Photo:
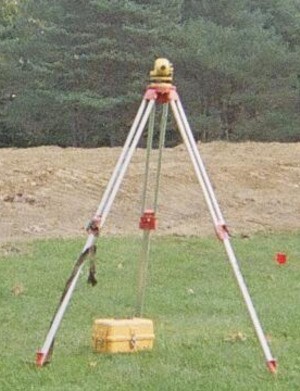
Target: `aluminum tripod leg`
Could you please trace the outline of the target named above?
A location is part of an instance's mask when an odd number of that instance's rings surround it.
[[[98,215],[102,215],[104,206],[107,203],[115,183],[120,173],[120,170],[125,159],[128,154],[129,149],[135,135],[137,131],[137,128],[140,122],[146,106],[146,101],[144,98],[138,111],[135,119],[130,130],[124,145],[120,156],[114,170],[112,175],[106,188],[96,213]]]
[[[95,216],[101,218],[99,226],[101,228],[104,223],[121,183],[129,163],[140,138],[155,103],[155,100],[148,100],[143,99],[133,124],[126,141],[121,155],[118,161],[107,189],[103,196]],[[75,274],[57,311],[53,319],[42,348],[38,352],[36,358],[36,364],[39,366],[43,366],[48,359],[50,349],[53,347],[54,339],[60,326],[62,320],[73,293],[84,264],[82,263]],[[83,257],[86,253],[95,243],[97,236],[95,233],[90,233],[83,249],[79,257]]]
[[[150,231],[144,231],[143,237],[142,252],[141,250],[138,272],[137,300],[136,305],[135,316],[139,317],[142,315],[144,300],[146,282],[146,278],[148,266],[149,259],[150,245]],[[148,187],[149,175],[150,157],[152,148],[153,140],[154,129],[155,115],[155,105],[149,118],[148,131],[147,145],[146,154],[146,160],[145,169],[143,190],[141,208],[141,215],[143,214],[146,207],[147,197],[147,189]]]
[[[141,256],[139,264],[138,277],[137,296],[137,300],[135,314],[136,317],[141,317],[143,313],[144,301],[145,292],[146,284],[146,278],[148,269],[150,249],[150,239],[151,231],[146,229],[143,233],[143,236]]]
[[[39,366],[43,366],[47,362],[49,358],[49,353],[52,346],[53,348],[54,339],[60,325],[62,319],[65,312],[74,290],[82,269],[83,263],[79,268],[69,287],[69,288],[55,315],[45,340],[43,346],[37,353],[36,360],[36,364]]]
[[[172,100],[171,105],[178,127],[189,154],[197,177],[202,188],[204,196],[214,224],[217,233],[219,232],[219,238],[222,240],[236,279],[241,292],[259,341],[265,356],[266,362],[268,367],[271,372],[276,372],[276,361],[272,355],[252,301],[232,247],[230,241],[224,220],[203,163],[199,152],[180,101],[179,98],[176,100]]]
[[[159,148],[158,164],[157,168],[156,183],[155,187],[154,204],[154,211],[156,214],[158,202],[158,196],[160,184],[161,171],[162,161],[162,155],[165,142],[166,131],[168,114],[169,104],[163,104],[162,114],[160,126]]]
[[[140,317],[143,315],[144,300],[147,280],[148,264],[149,264],[150,246],[151,230],[144,228],[142,250],[140,256],[138,272],[137,303],[136,303],[135,316]],[[155,183],[153,205],[153,211],[155,216],[157,209],[161,170],[162,152],[164,145],[167,121],[168,109],[168,104],[164,104],[163,107],[160,125],[159,142],[159,150]],[[154,119],[155,111],[153,111],[149,121],[146,161],[144,183],[141,213],[143,214],[145,211],[147,200],[147,194],[149,177],[150,155],[153,141],[154,125]]]
[[[145,170],[144,177],[143,189],[141,207],[141,215],[143,214],[146,207],[147,199],[147,192],[149,179],[149,175],[150,159],[153,143],[154,126],[155,122],[155,105],[154,107],[149,118],[148,129],[147,141],[146,156]]]
[[[102,227],[105,221],[119,188],[122,181],[126,172],[127,168],[139,141],[155,103],[155,100],[150,100],[143,115],[140,123],[137,129],[136,133],[125,157],[120,167],[116,167],[115,171],[118,170],[118,176],[117,176],[106,204],[103,206],[102,210],[98,207],[97,214],[101,216],[100,228]]]
[[[214,209],[216,216],[218,220],[218,224],[222,226],[226,225],[221,211],[217,201],[210,181],[208,176],[203,162],[198,151],[198,149],[192,132],[187,119],[179,97],[175,103],[177,105],[179,114],[184,126],[189,142],[192,151],[194,155],[201,174],[210,198],[211,199],[211,203]]]

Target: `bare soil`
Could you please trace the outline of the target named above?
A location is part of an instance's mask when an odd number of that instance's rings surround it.
[[[83,149],[51,147],[39,147],[27,149],[0,149],[0,239],[1,243],[38,238],[84,236],[86,224],[95,213],[122,148]],[[236,144],[220,142],[199,145],[199,149],[231,234],[246,236],[258,231],[294,231],[300,229],[300,143],[290,144],[268,143],[246,143]],[[164,150],[159,198],[157,234],[196,235],[209,235],[214,233],[212,222],[185,146],[181,145],[175,148]],[[132,160],[103,229],[103,235],[117,234],[121,235],[138,233],[145,163],[145,150],[138,149]],[[153,150],[151,165],[151,180],[147,207],[152,207],[152,202],[158,152]]]

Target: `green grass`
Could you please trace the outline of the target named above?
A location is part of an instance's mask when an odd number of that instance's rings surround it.
[[[34,366],[35,351],[42,345],[63,287],[75,260],[83,245],[82,240],[56,240],[1,246],[0,251],[0,339],[0,389],[4,391],[17,390],[61,391],[94,390],[179,390],[298,391],[300,387],[300,277],[300,252],[299,233],[266,236],[254,236],[248,239],[234,239],[233,244],[260,320],[269,340],[272,352],[279,362],[278,375],[271,375],[266,368],[262,351],[256,337],[221,243],[215,239],[174,237],[154,238],[151,245],[151,256],[144,314],[154,320],[156,340],[153,351],[135,354],[114,355],[93,353],[91,347],[91,329],[94,318],[111,317],[129,317],[135,312],[137,267],[141,241],[137,238],[100,238],[98,243],[97,264],[97,285],[93,288],[86,284],[87,267],[85,268],[57,336],[52,364],[40,370]],[[274,253],[284,250],[288,255],[288,263],[279,267],[274,261]]]

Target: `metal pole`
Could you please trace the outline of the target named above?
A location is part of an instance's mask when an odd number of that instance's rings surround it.
[[[172,108],[175,119],[181,135],[185,144],[193,165],[194,167],[195,173],[201,186],[203,193],[205,199],[213,221],[215,226],[218,224],[218,218],[216,212],[214,208],[207,188],[198,166],[196,158],[193,150],[189,142],[187,134],[185,130],[184,124],[181,119],[178,109],[174,100],[171,100],[170,104]]]
[[[272,355],[265,336],[261,325],[259,320],[255,309],[245,282],[241,272],[235,255],[232,246],[228,237],[223,240],[223,242],[228,256],[237,281],[247,308],[255,330],[265,356],[267,364],[270,370],[272,370],[271,366],[274,366],[274,371],[276,368],[276,362]]]
[[[56,334],[58,330],[65,312],[69,303],[82,269],[83,263],[79,268],[61,304],[52,323],[42,348],[38,351],[37,356],[37,360],[36,362],[38,366],[43,366],[48,358],[49,350],[53,343]]]
[[[163,104],[163,108],[160,127],[159,148],[159,152],[157,168],[156,183],[155,187],[154,202],[154,207],[153,209],[156,214],[158,201],[158,196],[160,184],[162,157],[163,149],[164,147],[166,130],[168,113],[169,104]]]
[[[141,118],[146,104],[146,100],[144,100],[141,105],[130,132],[127,139],[125,146],[116,166],[111,180],[108,187],[110,191],[106,191],[102,199],[96,214],[96,216],[103,214],[103,216],[101,216],[100,227],[102,227],[125,173],[131,158],[139,140],[149,116],[155,102],[154,100],[149,101],[147,108],[142,119]],[[83,263],[79,268],[70,285],[56,313],[49,330],[42,348],[38,351],[36,360],[37,366],[43,366],[47,359],[49,354],[49,350],[52,345],[68,305],[73,293],[81,271],[83,266]],[[88,237],[81,254],[81,256],[96,242],[96,236],[91,233]]]
[[[128,152],[128,151],[138,127],[145,109],[147,101],[143,99],[140,106],[128,135],[120,156],[115,167],[112,175],[109,181],[97,210],[96,215],[101,215],[104,207],[109,197],[117,177],[118,177],[120,169]]]
[[[204,192],[205,199],[212,216],[216,228],[220,222],[219,220],[221,217],[223,222],[222,214],[215,196],[209,179],[202,161],[193,136],[190,129],[184,112],[181,105],[181,114],[179,112],[175,101],[171,101],[171,104],[177,124],[192,161],[195,171]],[[268,368],[272,373],[276,372],[276,361],[272,355],[252,301],[246,285],[230,242],[228,233],[224,230],[222,239],[227,254],[243,298],[247,308],[259,341],[265,356]]]
[[[102,212],[100,224],[100,228],[102,227],[105,221],[119,188],[126,171],[129,163],[136,148],[139,140],[147,122],[151,112],[155,103],[155,100],[150,100],[144,114],[142,118],[134,139],[131,145],[122,165],[120,169],[119,175],[115,182],[114,187],[111,192],[110,197],[107,201],[106,205],[104,207]]]
[[[139,265],[138,276],[137,302],[136,310],[135,312],[135,316],[139,317],[143,315],[144,300],[147,278],[147,273],[149,260],[150,248],[150,230],[144,230],[143,237],[143,243],[142,248]]]
[[[143,236],[143,244],[139,264],[137,297],[136,316],[142,316],[143,312],[145,292],[146,288],[148,267],[149,263],[151,230],[145,228]],[[154,203],[153,208],[154,216],[157,209],[159,187],[161,170],[162,152],[164,144],[168,111],[168,104],[163,104],[163,108],[160,126],[159,143],[159,154],[158,158],[156,178],[154,194]],[[150,151],[152,147],[152,143],[154,126],[154,115],[153,118],[153,122],[150,118],[147,148],[147,154],[144,186],[142,204],[142,214],[144,211],[146,202],[149,172],[150,156]]]
[[[143,309],[146,284],[146,279],[149,259],[150,247],[150,230],[144,230],[143,237],[142,251],[141,252],[139,262],[138,278],[137,297],[137,301],[135,313],[135,316],[142,316]],[[142,216],[146,208],[147,196],[148,184],[149,180],[150,158],[153,142],[154,129],[155,117],[155,106],[154,106],[150,116],[148,130],[146,157],[145,169],[143,189],[142,195],[141,210],[141,214]]]
[[[153,142],[154,127],[155,117],[155,106],[154,106],[149,119],[148,132],[147,142],[146,157],[144,180],[142,198],[141,209],[141,213],[142,215],[144,211],[146,206],[147,198],[147,190],[148,188],[149,174],[150,158]]]
[[[192,132],[187,119],[182,105],[179,97],[178,96],[177,106],[183,122],[185,130],[198,165],[203,179],[210,197],[217,216],[219,221],[218,223],[225,226],[225,222],[221,211],[215,196],[210,180],[207,174],[205,166],[201,158],[200,153],[198,149]]]

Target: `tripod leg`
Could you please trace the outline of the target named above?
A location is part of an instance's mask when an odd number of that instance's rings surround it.
[[[163,110],[161,120],[160,129],[159,148],[159,152],[157,169],[156,182],[154,200],[154,212],[156,213],[158,201],[158,196],[160,184],[161,171],[162,155],[163,149],[164,147],[166,130],[168,113],[169,104],[163,104]]]
[[[97,214],[101,216],[100,228],[103,226],[112,204],[118,191],[130,161],[136,148],[149,117],[152,110],[155,104],[155,100],[150,100],[144,114],[138,127],[136,133],[127,153],[125,157],[122,165],[120,168],[119,173],[117,177],[111,192],[110,196],[107,201],[102,210],[98,207]]]
[[[237,281],[243,297],[251,319],[259,341],[265,356],[266,362],[268,367],[271,372],[276,372],[276,361],[273,357],[269,347],[265,336],[260,322],[253,304],[247,287],[241,272],[236,258],[231,244],[228,235],[223,241],[225,248]]]
[[[113,180],[110,182],[109,189],[103,197],[96,214],[96,217],[101,216],[100,226],[103,226],[105,220],[123,178],[128,165],[140,138],[144,128],[155,102],[154,100],[148,101],[148,105],[144,113],[147,100],[143,100],[129,135],[127,139],[126,146],[123,150],[121,157],[118,162],[113,175]],[[43,366],[48,358],[50,349],[52,350],[55,336],[59,328],[65,312],[73,293],[82,269],[83,267],[83,262],[75,269],[77,270],[73,277],[64,294],[64,296],[51,323],[49,330],[42,348],[37,354],[36,363],[39,366]],[[89,250],[95,243],[98,232],[98,230],[93,229],[89,235],[85,245],[76,263],[77,264],[79,259],[83,259]]]
[[[75,273],[63,295],[58,307],[57,311],[54,316],[52,321],[47,335],[43,345],[41,349],[37,352],[36,361],[37,366],[41,367],[49,360],[52,353],[53,348],[54,344],[54,339],[59,327],[69,302],[73,293],[80,274],[83,267],[83,261],[79,262],[87,252],[81,255],[76,262],[75,265],[78,264],[78,269],[77,267]]]
[[[195,154],[195,152],[192,147],[183,122],[175,102],[173,99],[170,103],[172,108],[175,119],[181,135],[184,142],[188,151],[190,157],[198,180],[201,186],[205,200],[207,204],[209,210],[215,227],[218,225],[218,217],[216,213],[215,209],[212,203],[210,195],[205,182],[201,174]]]
[[[142,248],[139,261],[138,277],[137,296],[137,301],[136,305],[135,316],[141,317],[143,312],[144,300],[146,285],[146,279],[149,260],[150,246],[150,230],[144,230],[143,237]],[[146,208],[147,198],[147,194],[149,178],[150,157],[153,143],[154,128],[155,120],[155,105],[150,116],[148,130],[146,158],[143,189],[141,207],[141,214],[142,216]]]
[[[143,190],[141,206],[141,213],[142,215],[144,211],[146,206],[147,198],[147,193],[149,178],[149,174],[150,158],[153,142],[154,127],[155,117],[155,105],[154,107],[149,118],[148,131],[147,144],[146,155],[146,159],[145,170],[144,179]]]
[[[138,281],[137,298],[137,302],[135,316],[142,316],[143,312],[145,292],[146,288],[148,268],[150,252],[150,246],[151,230],[155,228],[149,226],[147,228],[140,224],[140,228],[144,229],[142,250],[139,262]],[[160,181],[162,154],[164,144],[168,111],[168,104],[164,104],[162,114],[160,125],[159,142],[159,152],[155,185],[153,207],[153,216],[155,219],[155,215],[157,208],[159,187]],[[142,215],[145,210],[146,205],[148,181],[149,175],[150,153],[152,147],[152,143],[154,127],[154,112],[153,114],[153,120],[149,120],[149,129],[147,147],[147,153],[144,185],[142,203]]]
[[[137,131],[138,126],[140,122],[146,106],[147,100],[143,99],[140,106],[126,140],[124,145],[120,156],[115,167],[112,175],[106,188],[96,213],[97,215],[101,215],[105,204],[110,196],[112,189],[117,178],[120,172],[120,169],[128,153],[130,145],[131,145],[134,137]]]
[[[150,240],[151,230],[145,230],[143,234],[143,241],[140,261],[139,263],[138,278],[137,299],[137,303],[136,307],[135,316],[141,317],[143,313],[144,301],[146,287],[147,277],[146,279],[148,269],[150,249]]]
[[[201,158],[184,112],[179,99],[178,99],[177,103],[173,100],[171,103],[172,108],[177,124],[190,156],[197,176],[203,190],[206,201],[214,222],[216,231],[218,231],[218,226],[221,220],[222,227],[226,227],[224,220],[215,196],[210,182]],[[246,306],[251,319],[259,341],[265,356],[268,368],[272,372],[276,372],[276,361],[272,355],[252,301],[245,282],[240,270],[236,257],[230,242],[228,233],[226,229],[223,230],[219,237],[222,240],[232,268]]]
[[[202,160],[200,155],[192,132],[187,119],[182,105],[179,96],[176,103],[188,138],[200,171],[208,192],[218,220],[218,224],[222,226],[226,225],[221,211],[215,196],[211,183],[207,174],[205,166]]]
[[[151,112],[156,101],[152,100],[148,101],[144,99],[141,105],[127,139],[122,151],[121,155],[116,165],[111,178],[95,214],[94,219],[99,219],[99,229],[103,227],[104,224],[111,207],[122,181],[133,154],[144,129]],[[92,233],[89,235],[83,250],[84,251],[94,245],[96,236]]]

